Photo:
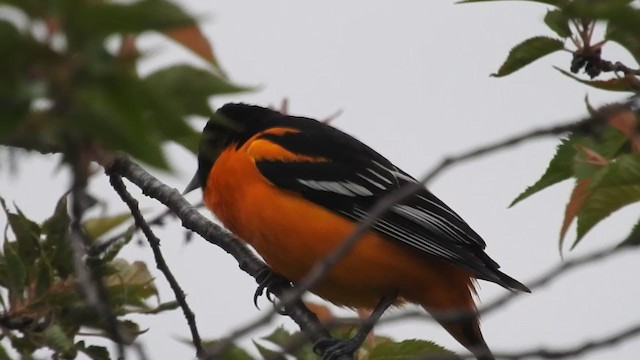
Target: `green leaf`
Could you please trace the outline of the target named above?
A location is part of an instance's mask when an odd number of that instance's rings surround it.
[[[8,287],[9,285],[10,298],[19,299],[23,299],[24,295],[24,290],[27,284],[27,274],[25,265],[15,249],[16,246],[14,242],[5,241],[4,246],[4,255],[7,265]]]
[[[606,187],[600,187],[594,190],[588,200],[583,206],[578,214],[577,231],[577,237],[572,246],[572,250],[594,226],[602,220],[624,206],[640,201],[640,185],[627,185],[629,186]]]
[[[18,214],[11,213],[7,208],[3,199],[0,199],[1,205],[7,217],[9,225],[16,237],[17,255],[21,257],[22,261],[26,263],[32,263],[39,255],[39,251],[40,247],[39,240],[41,232],[40,226],[36,223],[28,219],[18,208]]]
[[[588,80],[582,79],[558,67],[554,66],[555,69],[560,72],[564,75],[583,84],[599,89],[604,90],[610,91],[629,92],[635,93],[640,85],[637,79],[633,76],[628,76],[617,78],[613,78],[606,80]]]
[[[88,356],[91,360],[110,360],[109,352],[106,347],[100,346],[94,346],[94,345],[86,347],[84,341],[81,341],[75,344],[76,349],[81,352]]]
[[[618,246],[619,247],[630,246],[636,246],[640,245],[640,220],[638,220],[632,229],[630,233]]]
[[[581,151],[576,151],[576,155],[574,159],[573,168],[573,176],[580,180],[585,179],[591,179],[602,170],[603,166],[598,164],[591,163],[585,149],[595,153],[605,159],[610,160],[615,158],[621,151],[628,142],[627,137],[615,127],[607,126],[598,137],[588,136],[578,136],[574,142],[574,146]]]
[[[234,344],[230,345],[225,353],[215,358],[217,359],[224,360],[255,360],[248,352]],[[209,351],[215,348],[219,342],[219,340],[208,340],[203,342],[203,347],[205,351]],[[184,341],[187,343],[192,345],[191,341]]]
[[[400,342],[383,342],[374,347],[369,354],[368,360],[406,360],[430,356],[445,356],[453,359],[458,358],[454,353],[432,342],[413,339],[415,340],[407,340]]]
[[[278,346],[283,346],[287,344],[291,341],[293,335],[287,330],[282,326],[277,327],[272,333],[267,336],[260,338]]]
[[[608,166],[604,168],[594,177],[590,186],[593,189],[607,187],[615,187],[629,185],[640,185],[640,154],[634,153],[636,154],[624,154],[612,160]]]
[[[556,39],[542,36],[538,36],[525,40],[511,49],[507,58],[500,68],[497,73],[492,74],[493,77],[500,77],[508,75],[543,57],[552,53],[563,49],[564,45],[563,41]]]
[[[509,206],[510,207],[536,193],[550,186],[562,181],[570,178],[573,174],[572,170],[574,158],[576,154],[572,139],[568,138],[569,139],[563,139],[556,149],[556,153],[541,178],[534,184],[530,186],[523,192],[515,198]]]
[[[141,80],[129,76],[112,74],[98,81],[91,82],[79,87],[74,93],[75,112],[71,114],[74,125],[71,131],[80,132],[81,136],[88,136],[110,149],[127,153],[140,160],[161,169],[167,169],[168,166],[161,147],[162,143],[167,137],[155,122],[162,118],[156,117],[149,107],[146,90],[141,88]]]
[[[135,227],[130,227],[122,236],[109,246],[105,253],[103,257],[105,261],[111,261],[116,258],[116,257],[122,249],[126,245],[132,240],[136,229]]]
[[[123,331],[125,335],[124,337],[125,341],[130,340],[131,342],[126,344],[131,345],[136,337],[145,333],[149,330],[147,329],[142,330],[139,325],[135,322],[130,320],[119,320],[118,323],[120,327]]]
[[[255,341],[253,341],[254,346],[255,346],[259,353],[264,359],[281,360],[286,360],[286,357],[279,352],[277,351],[271,350],[261,345]]]
[[[116,33],[131,33],[135,34],[147,31],[160,31],[194,25],[197,21],[185,12],[182,8],[173,2],[162,0],[142,0],[130,3],[110,2],[89,2],[84,6],[75,6],[79,9],[68,15],[70,28],[68,32],[72,34],[89,34],[101,37]]]
[[[53,324],[45,329],[43,333],[45,343],[52,349],[58,352],[67,353],[72,350],[75,351],[73,342],[67,335],[59,325]]]
[[[110,264],[117,270],[116,274],[106,277],[104,280],[105,285],[109,290],[114,303],[121,302],[128,305],[146,307],[144,300],[152,296],[157,296],[158,292],[156,287],[153,282],[153,278],[145,263],[140,261],[136,261],[131,264],[121,259],[116,259]]]
[[[74,274],[73,255],[68,236],[70,221],[67,205],[67,194],[64,194],[58,201],[53,215],[44,222],[42,226],[43,233],[45,234],[45,239],[42,246],[50,264],[60,278],[65,279]]]
[[[559,10],[549,10],[545,16],[544,19],[545,24],[560,37],[565,38],[570,37],[572,33],[569,24],[569,19],[563,11],[558,9]]]
[[[177,65],[156,71],[145,78],[146,85],[150,89],[155,89],[174,101],[182,110],[186,115],[198,115],[206,117],[212,116],[213,112],[208,103],[209,98],[214,95],[237,93],[248,90],[231,84],[209,71],[203,70],[187,65]]]
[[[132,219],[132,215],[129,211],[121,214],[101,217],[89,219],[83,222],[83,226],[88,236],[92,239],[96,239],[112,230],[122,224]]]
[[[565,7],[565,12],[570,16],[576,18],[584,18],[598,20],[605,20],[612,24],[617,28],[630,32],[631,34],[640,35],[640,11],[631,5],[631,1],[625,0],[574,0]]]
[[[50,265],[46,259],[41,259],[35,264],[37,271],[36,276],[35,293],[36,297],[40,297],[44,295],[49,289],[54,280],[53,272]]]

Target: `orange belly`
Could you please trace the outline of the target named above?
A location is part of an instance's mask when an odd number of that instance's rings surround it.
[[[284,193],[271,184],[259,173],[252,158],[244,154],[245,147],[237,150],[233,148],[222,153],[212,168],[208,180],[204,197],[205,203],[226,227],[253,247],[274,270],[294,282],[299,281],[320,260],[335,249],[355,229],[356,224],[293,193]],[[373,308],[382,296],[398,291],[402,299],[436,309],[445,309],[451,306],[467,308],[473,306],[471,277],[463,269],[427,256],[371,231],[360,239],[352,251],[339,262],[312,291],[318,295],[336,304],[354,307]]]

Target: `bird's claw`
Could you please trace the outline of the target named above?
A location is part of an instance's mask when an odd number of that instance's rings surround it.
[[[256,279],[258,286],[254,294],[253,302],[257,309],[259,309],[258,301],[259,297],[264,294],[270,303],[275,303],[275,298],[273,293],[269,289],[269,287],[278,284],[284,287],[290,287],[292,286],[290,281],[278,274],[273,272],[270,268],[266,267],[257,274]],[[284,312],[278,311],[282,314]]]
[[[328,337],[326,338],[322,338],[315,342],[312,350],[317,354],[323,353],[322,360],[335,360],[342,356],[346,355],[352,358],[361,345],[361,343],[355,339],[341,340]]]

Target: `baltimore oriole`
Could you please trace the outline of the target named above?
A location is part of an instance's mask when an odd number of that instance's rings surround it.
[[[386,194],[416,180],[360,141],[326,124],[309,118],[285,115],[270,109],[244,104],[227,104],[220,108],[203,130],[199,148],[197,173],[187,190],[202,186],[205,204],[228,229],[252,246],[275,271],[295,283],[307,274],[313,265],[335,249],[354,229],[374,203]],[[463,219],[424,187],[420,191],[392,206],[359,241],[352,251],[333,267],[312,292],[337,305],[359,308],[375,308],[379,316],[391,304],[414,303],[435,314],[455,311],[468,314],[454,319],[436,318],[452,336],[481,359],[494,359],[481,334],[474,296],[475,279],[489,280],[511,290],[529,291],[526,286],[498,270],[499,265],[484,252],[485,242]],[[349,344],[334,344],[330,357],[338,353],[353,353],[362,341],[362,337]]]

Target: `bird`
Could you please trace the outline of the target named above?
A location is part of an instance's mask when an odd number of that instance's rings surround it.
[[[354,309],[373,309],[372,317],[379,318],[388,307],[410,303],[419,305],[432,315],[457,341],[481,360],[495,359],[481,334],[475,297],[478,279],[495,283],[511,291],[531,292],[526,286],[499,270],[499,265],[485,253],[486,243],[459,215],[415,179],[368,146],[336,128],[311,118],[284,114],[272,109],[243,103],[228,103],[219,108],[205,126],[200,138],[197,171],[185,192],[201,187],[205,204],[226,228],[255,249],[274,272],[296,284],[320,261],[337,248],[357,227],[379,200],[405,186],[414,185],[418,190],[389,207],[357,242],[350,252],[337,262],[310,291],[333,304]],[[342,354],[352,356],[373,326],[373,321],[349,341],[327,340],[315,346],[325,346],[324,359],[333,359]],[[464,314],[464,316],[446,316],[442,314]]]

